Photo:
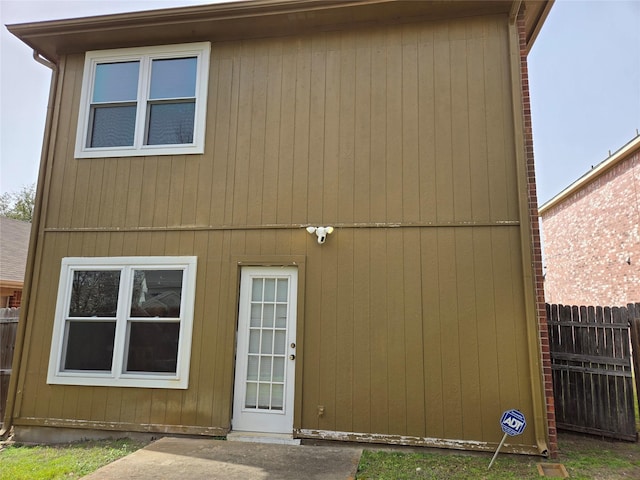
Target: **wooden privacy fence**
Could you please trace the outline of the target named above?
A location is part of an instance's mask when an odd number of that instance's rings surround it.
[[[16,334],[20,309],[18,308],[1,308],[0,311],[0,424],[3,422],[12,364]]]
[[[551,355],[556,418],[557,428],[634,441],[637,439],[634,406],[634,393],[632,367],[631,324],[640,331],[640,302],[622,307],[582,307],[547,304],[547,314]],[[640,355],[640,340],[633,334],[636,361]]]

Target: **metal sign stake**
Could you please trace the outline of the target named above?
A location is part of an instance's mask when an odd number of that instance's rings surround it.
[[[509,434],[505,433],[491,461],[488,467],[489,470],[492,466],[494,462],[508,435]]]

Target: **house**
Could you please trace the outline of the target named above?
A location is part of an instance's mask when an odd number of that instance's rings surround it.
[[[20,350],[6,418],[18,439],[73,438],[127,432],[224,436],[272,434],[288,439],[321,439],[495,450],[503,435],[500,426],[502,411],[518,408],[528,420],[524,433],[507,441],[505,451],[552,455],[556,443],[536,206],[526,56],[552,4],[540,1],[488,2],[259,0],[8,26],[54,72],[41,171],[34,262],[29,267],[31,292],[16,348]],[[167,295],[180,304],[158,304]]]
[[[543,228],[545,261],[545,295],[549,303],[572,305],[621,306],[640,301],[640,194],[640,135],[636,137],[539,208]]]
[[[22,221],[0,216],[0,308],[13,308],[20,307],[21,301],[31,226],[29,222]]]

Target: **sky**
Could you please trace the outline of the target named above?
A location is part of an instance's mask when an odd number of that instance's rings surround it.
[[[640,128],[640,0],[556,0],[528,58],[535,160],[539,204],[546,202],[634,138]],[[4,25],[10,24],[201,4],[218,2],[203,0],[148,0],[126,1],[86,0],[0,0],[0,183],[0,193],[12,192],[36,182],[37,178],[51,74],[50,70],[33,60],[31,50],[7,31]]]

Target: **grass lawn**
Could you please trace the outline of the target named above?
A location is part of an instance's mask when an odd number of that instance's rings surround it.
[[[605,440],[594,437],[562,433],[560,437],[560,455],[558,459],[548,461],[544,458],[504,454],[499,455],[491,470],[487,469],[492,455],[488,453],[445,452],[428,449],[408,449],[401,451],[394,449],[366,449],[360,462],[356,480],[418,480],[425,479],[438,480],[499,480],[508,479],[517,480],[540,479],[536,464],[542,462],[561,463],[566,467],[571,479],[581,480],[592,479],[605,480],[640,479],[640,444]],[[0,480],[36,480],[77,479],[94,471],[104,465],[143,447],[145,443],[126,440],[87,442],[56,446],[31,446],[9,445],[0,450]]]
[[[443,480],[447,479],[466,480],[541,479],[536,464],[543,462],[563,464],[572,479],[580,480],[593,479],[603,480],[640,479],[640,443],[616,442],[592,437],[562,433],[560,437],[560,455],[558,459],[550,460],[534,457],[504,454],[500,454],[489,471],[488,467],[492,454],[447,453],[414,451],[410,453],[403,453],[391,450],[365,451],[361,459],[356,480],[412,480],[416,479]]]
[[[64,445],[48,446],[35,446],[7,445],[0,452],[0,480],[42,480],[65,479],[77,479],[94,471],[104,465],[129,454],[146,444],[124,439],[120,440],[84,442]]]

